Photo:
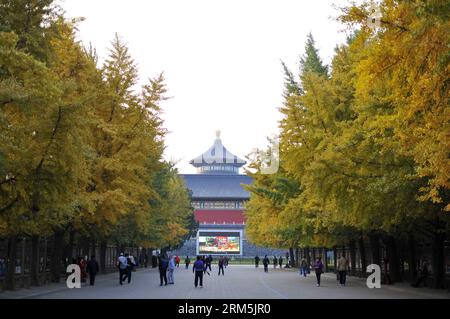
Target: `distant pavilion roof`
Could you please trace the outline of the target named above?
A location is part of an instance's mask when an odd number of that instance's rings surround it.
[[[199,173],[204,174],[238,174],[238,169],[247,163],[243,160],[230,152],[224,147],[220,138],[220,131],[216,131],[216,138],[214,144],[205,152],[199,156],[191,160],[190,164],[199,169]]]

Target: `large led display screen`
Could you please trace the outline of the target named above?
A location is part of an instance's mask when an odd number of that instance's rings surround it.
[[[240,243],[240,232],[199,232],[198,237],[198,250],[199,254],[234,254],[239,255],[241,250]]]

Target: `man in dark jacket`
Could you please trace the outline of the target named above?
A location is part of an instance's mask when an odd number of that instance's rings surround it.
[[[125,256],[127,260],[126,277],[128,281],[128,284],[132,283],[131,282],[132,272],[134,271],[134,267],[136,266],[134,259],[135,258],[131,255],[128,254],[128,252]]]
[[[218,261],[219,270],[218,275],[220,275],[221,271],[223,276],[224,274],[224,263],[225,261],[223,256],[221,256]]]
[[[206,267],[205,263],[203,261],[200,256],[197,256],[197,259],[193,266],[193,272],[195,273],[195,277],[194,284],[196,288],[198,285],[198,281],[200,281],[200,287],[203,287],[203,272],[205,271]]]
[[[144,258],[144,267],[147,268],[148,266],[148,255],[149,254],[145,253]]]
[[[266,256],[268,255],[266,255],[263,260],[264,270],[264,272],[268,272],[268,266],[270,262],[268,257]]]
[[[191,261],[190,260],[189,256],[186,256],[185,263],[186,266],[185,266],[187,270],[189,267],[189,265]]]
[[[206,259],[206,268],[209,268],[210,271],[212,271],[211,266],[213,259],[213,258],[210,254]]]
[[[255,257],[255,267],[258,268],[259,267],[259,263],[260,259],[258,255],[256,256]]]
[[[93,286],[95,282],[95,279],[96,275],[99,271],[99,266],[97,261],[96,260],[95,255],[92,255],[90,260],[88,261],[87,266],[87,270],[89,274],[90,281],[90,285]]]
[[[167,279],[167,271],[169,263],[169,262],[165,255],[161,255],[163,256],[159,256],[158,265],[159,263],[160,282],[160,286],[163,286],[163,280],[165,285],[167,285],[168,280]]]

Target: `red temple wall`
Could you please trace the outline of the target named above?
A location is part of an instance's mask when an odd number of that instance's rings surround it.
[[[195,210],[194,212],[195,220],[201,224],[205,223],[208,224],[245,224],[245,218],[243,210]]]

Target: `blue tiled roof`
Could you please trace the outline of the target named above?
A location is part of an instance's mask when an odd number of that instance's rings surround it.
[[[195,158],[190,161],[190,164],[196,167],[199,167],[211,165],[218,165],[233,166],[240,167],[246,164],[246,162],[230,152],[224,147],[220,138],[220,133],[218,130],[217,135],[214,143],[206,152]]]
[[[244,200],[249,198],[249,193],[240,184],[252,184],[252,177],[245,175],[213,175],[191,174],[181,174],[185,181],[187,188],[193,192],[192,199],[242,199]]]

